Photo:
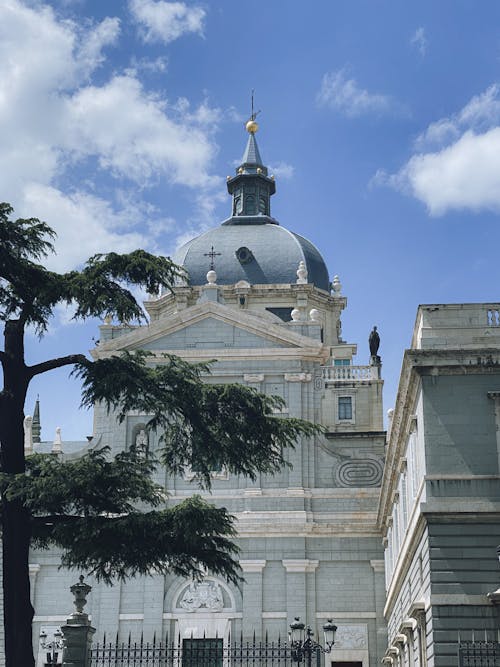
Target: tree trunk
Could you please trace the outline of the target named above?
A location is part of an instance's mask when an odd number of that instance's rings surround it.
[[[32,629],[32,621],[34,612],[30,599],[30,589],[28,560],[30,536],[30,517],[19,502],[4,502],[2,504],[3,556],[4,628],[5,632],[5,643],[6,667],[34,667],[35,663],[33,654]]]
[[[29,563],[30,527],[30,516],[19,501],[9,501],[3,497],[2,502],[3,583],[6,667],[35,667],[32,644],[32,620],[34,612],[30,599]],[[24,363],[23,326],[20,321],[8,321],[5,327],[5,355],[3,360],[4,386],[0,402],[0,426],[1,468],[4,473],[16,474],[25,472],[24,443],[24,405],[28,381],[28,377]]]

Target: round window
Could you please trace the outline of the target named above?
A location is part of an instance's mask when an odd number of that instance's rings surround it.
[[[235,253],[238,260],[241,264],[246,264],[250,263],[253,259],[253,255],[251,250],[250,250],[246,247],[240,247]]]

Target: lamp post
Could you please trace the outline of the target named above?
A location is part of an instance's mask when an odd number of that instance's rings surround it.
[[[59,653],[63,648],[63,636],[61,631],[57,628],[50,638],[45,631],[42,631],[40,635],[41,647],[46,653],[46,662],[44,663],[46,667],[59,664]]]
[[[320,651],[326,654],[330,652],[335,642],[335,633],[338,627],[332,623],[332,619],[327,619],[327,622],[323,625],[324,639],[324,647],[314,640],[314,634],[310,627],[301,622],[299,617],[295,617],[294,623],[290,624],[289,641],[292,651],[292,659],[296,662],[300,663],[305,659],[307,667],[312,667],[312,654]]]

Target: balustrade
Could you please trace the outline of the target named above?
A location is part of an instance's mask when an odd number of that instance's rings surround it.
[[[368,366],[356,366],[351,365],[347,366],[326,366],[322,367],[322,371],[323,379],[327,382],[341,382],[364,381],[368,381],[376,378],[376,367],[367,365]]]

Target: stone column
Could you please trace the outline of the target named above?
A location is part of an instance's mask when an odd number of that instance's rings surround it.
[[[245,634],[245,639],[252,639],[253,631],[257,639],[262,639],[262,621],[263,599],[263,570],[266,564],[266,560],[240,560],[239,562],[244,574],[243,595],[242,599],[244,624],[243,625],[243,630]]]
[[[383,560],[370,560],[370,565],[373,571],[373,582],[374,598],[376,617],[377,637],[376,636],[377,656],[378,660],[384,655],[387,645],[387,630],[383,612],[385,603],[385,564]]]
[[[74,602],[76,610],[67,620],[66,624],[61,627],[64,639],[63,662],[63,667],[90,667],[91,661],[91,648],[92,640],[95,630],[90,624],[89,618],[87,614],[83,612],[83,608],[87,602],[86,597],[91,591],[91,587],[83,582],[83,576],[80,576],[80,581],[70,588],[75,598]]]

